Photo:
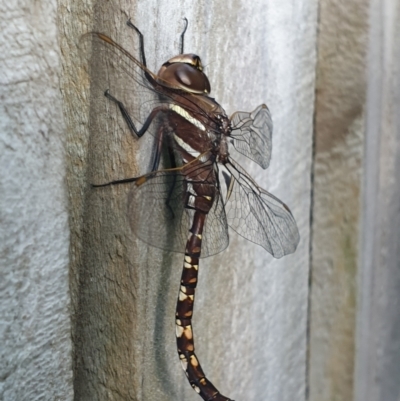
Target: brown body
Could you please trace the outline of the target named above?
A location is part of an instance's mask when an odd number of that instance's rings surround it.
[[[174,88],[179,87],[192,92],[189,96],[178,92],[174,94],[168,93],[176,102],[180,106],[175,106],[165,119],[164,126],[167,130],[173,132],[173,148],[180,159],[179,164],[183,166],[182,172],[185,177],[185,188],[186,196],[184,203],[186,208],[195,210],[185,251],[184,264],[181,279],[181,284],[176,309],[176,332],[178,353],[182,366],[193,389],[206,401],[230,401],[228,397],[223,396],[206,377],[195,353],[192,323],[195,290],[197,283],[202,241],[203,229],[206,219],[216,197],[216,185],[217,180],[214,162],[224,162],[228,156],[227,147],[227,138],[231,132],[229,119],[221,106],[213,99],[207,96],[210,91],[210,86],[207,78],[202,72],[200,57],[193,55],[180,55],[165,63],[158,74],[159,78],[156,85],[162,83]],[[178,82],[178,78],[183,79],[186,85]],[[184,63],[193,62],[190,65]],[[163,87],[158,90],[163,91]]]
[[[227,397],[223,396],[206,377],[195,353],[192,326],[192,320],[195,290],[197,282],[203,231],[205,221],[215,199],[217,178],[214,163],[226,160],[228,156],[227,147],[227,138],[231,131],[230,123],[223,108],[213,99],[209,97],[210,87],[207,77],[203,74],[200,58],[194,55],[180,55],[165,63],[158,74],[160,78],[157,83],[167,82],[168,87],[179,87],[191,92],[191,95],[183,95],[178,92],[175,99],[179,105],[166,120],[165,125],[173,129],[174,148],[180,158],[179,162],[183,165],[186,191],[185,208],[194,209],[195,211],[186,246],[180,289],[176,309],[176,330],[178,354],[183,368],[193,389],[206,401],[230,401]]]
[[[194,215],[192,226],[189,231],[189,236],[186,248],[180,288],[176,310],[176,331],[178,354],[184,371],[193,389],[206,401],[231,401],[230,399],[222,395],[217,389],[206,377],[201,367],[198,359],[195,353],[194,342],[192,327],[192,320],[195,290],[197,281],[201,249],[202,233],[206,217],[206,213],[197,210]]]

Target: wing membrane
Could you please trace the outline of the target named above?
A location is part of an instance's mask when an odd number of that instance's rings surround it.
[[[110,104],[110,100],[105,98],[104,93],[107,89],[113,97],[122,102],[137,128],[140,129],[154,108],[159,106],[180,105],[186,110],[190,110],[194,114],[207,115],[201,108],[201,103],[191,94],[182,89],[178,91],[172,91],[173,95],[169,95],[164,91],[157,90],[146,77],[146,74],[153,81],[159,78],[149,70],[125,49],[106,35],[94,32],[90,32],[82,36],[79,43],[80,54],[83,62],[83,67],[87,74],[91,85],[91,95],[92,105],[102,113],[105,107],[100,105],[105,103]],[[151,124],[148,131],[155,136],[157,124]]]
[[[258,164],[265,169],[269,166],[272,149],[272,132],[273,126],[270,112],[266,105],[263,104],[258,107],[252,112],[237,112],[232,115],[231,120],[233,131],[232,129],[231,135],[235,149]]]
[[[230,176],[227,185],[225,204],[225,209],[228,225],[240,235],[253,242],[260,245],[273,255],[274,257],[279,258],[295,251],[300,239],[296,223],[288,207],[282,202],[274,196],[256,185],[243,169],[232,161],[225,166]]]
[[[168,104],[168,99],[157,92],[145,77],[146,72],[151,78],[155,75],[147,69],[127,51],[107,36],[99,33],[91,32],[82,36],[79,43],[79,48],[84,70],[87,74],[90,84],[91,107],[95,110],[95,115],[105,113],[111,106],[118,107],[103,95],[106,90],[119,101],[123,103],[137,129],[140,129],[153,109],[159,105]],[[147,131],[155,136],[157,124],[151,124]]]
[[[138,179],[132,186],[128,199],[128,214],[132,230],[138,238],[150,245],[163,249],[181,253],[184,252],[192,221],[194,210],[184,208],[185,188],[185,178],[179,171],[173,172],[157,172],[148,176],[144,179]],[[227,224],[222,199],[217,196],[211,209],[207,216],[203,232],[202,249],[202,257],[210,256],[220,252],[227,247],[229,240],[227,230]]]

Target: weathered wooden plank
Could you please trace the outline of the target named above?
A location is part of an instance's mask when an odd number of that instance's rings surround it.
[[[149,68],[156,71],[161,63],[176,53],[183,16],[187,17],[190,23],[186,39],[186,50],[198,53],[202,58],[212,85],[212,94],[230,113],[237,110],[251,110],[265,101],[270,106],[275,124],[274,145],[271,166],[267,172],[257,170],[248,163],[244,165],[262,185],[290,205],[299,225],[302,239],[296,254],[274,262],[263,250],[232,234],[230,248],[222,254],[202,261],[194,321],[197,354],[207,374],[222,392],[234,399],[305,400],[307,301],[308,295],[310,180],[315,61],[316,2],[282,2],[278,8],[271,2],[234,2],[227,11],[225,2],[136,2],[121,1],[117,3],[99,1],[85,9],[81,2],[71,2],[60,10],[60,28],[64,62],[63,87],[70,159],[69,182],[72,209],[71,224],[72,234],[75,361],[75,390],[77,399],[112,400],[199,399],[187,383],[177,358],[175,342],[174,315],[182,258],[147,246],[132,236],[126,217],[126,190],[122,187],[92,191],[88,184],[137,175],[141,164],[148,165],[148,156],[143,145],[128,134],[120,115],[93,115],[89,94],[84,95],[85,81],[78,68],[79,63],[76,45],[81,34],[92,29],[108,33],[137,55],[138,40],[124,24],[129,16],[144,34]],[[92,118],[96,118],[98,128],[85,134],[84,125]]]
[[[319,12],[317,82],[315,114],[315,147],[312,219],[312,260],[310,314],[310,331],[309,392],[311,401],[351,400],[353,396],[353,376],[354,366],[357,287],[356,283],[357,273],[363,144],[364,134],[366,75],[366,55],[368,24],[368,2],[364,0],[350,2],[321,0]]]
[[[365,152],[364,164],[364,180],[362,222],[362,232],[359,283],[361,289],[358,299],[357,344],[355,379],[355,401],[398,401],[400,394],[400,316],[399,312],[400,298],[400,185],[399,175],[400,169],[400,121],[399,117],[400,97],[400,48],[399,44],[400,26],[400,10],[399,3],[395,1],[378,1],[372,0],[370,10],[370,33],[368,63],[368,85]]]
[[[64,131],[61,96],[59,89],[60,55],[57,39],[56,1],[1,2],[0,41],[1,66],[0,91],[1,102],[0,117],[0,333],[0,399],[6,401],[73,400],[68,280],[68,259],[69,231],[67,221],[67,200],[64,182],[65,172],[63,137]]]

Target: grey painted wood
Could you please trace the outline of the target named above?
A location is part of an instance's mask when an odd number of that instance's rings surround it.
[[[359,284],[361,290],[358,300],[357,346],[355,400],[372,401],[398,401],[400,397],[400,316],[399,312],[400,298],[400,185],[399,177],[400,167],[400,124],[399,115],[400,83],[399,79],[400,51],[399,41],[400,29],[400,8],[398,2],[389,0],[382,2],[371,0],[370,37],[368,60],[368,84],[366,140],[364,164],[364,179],[361,250]]]
[[[65,172],[63,137],[64,131],[61,96],[59,89],[60,55],[57,39],[56,1],[1,2],[0,41],[1,66],[0,91],[1,103],[0,116],[0,399],[6,401],[69,400],[73,399],[68,280],[68,261],[69,231],[67,223],[67,200],[64,182]]]
[[[91,190],[89,183],[137,175],[148,160],[148,144],[130,137],[118,113],[98,113],[99,107],[110,108],[106,101],[101,106],[91,104],[90,89],[80,62],[77,45],[81,34],[94,29],[108,32],[136,55],[138,42],[124,24],[129,16],[144,32],[149,66],[154,70],[177,50],[183,15],[190,20],[185,49],[201,54],[212,85],[212,94],[228,111],[251,110],[264,101],[270,106],[275,126],[271,167],[265,172],[243,159],[239,160],[258,182],[292,207],[302,238],[297,254],[275,261],[260,248],[232,234],[230,247],[220,255],[202,261],[194,321],[196,351],[209,378],[224,393],[237,400],[306,400],[306,363],[309,367],[310,400],[345,399],[389,401],[399,401],[399,257],[399,123],[397,115],[399,92],[399,8],[394,0],[371,1],[367,118],[363,119],[366,2],[321,2],[318,48],[316,44],[317,20],[316,1],[281,2],[279,8],[271,1],[240,2],[158,2],[152,1],[88,2],[59,0],[57,25],[55,3],[23,2],[3,6],[0,40],[2,60],[0,135],[0,238],[1,272],[0,301],[1,398],[5,400],[70,399],[83,400],[198,400],[181,371],[175,348],[174,309],[183,257],[149,247],[133,237],[126,219],[126,188]],[[316,110],[316,140],[312,296],[308,299],[310,180],[316,58],[316,48],[319,52]],[[74,384],[72,380],[68,276],[68,231],[64,171],[67,167],[71,269],[70,275]],[[307,362],[307,309],[311,304],[310,351]],[[363,173],[362,214],[358,216],[361,169]],[[361,163],[363,120],[366,126],[365,158]],[[359,218],[362,235],[357,241]],[[352,372],[355,354],[355,388]],[[354,343],[355,319],[358,332]]]
[[[366,71],[366,55],[368,39],[368,0],[351,1],[321,0],[319,9],[317,78],[315,116],[315,152],[313,178],[312,241],[309,359],[309,397],[311,401],[349,400],[353,399],[356,317],[358,245],[360,236],[359,227],[360,221],[363,149],[365,126],[365,102],[367,82]]]
[[[195,309],[194,330],[197,354],[207,375],[222,392],[234,399],[305,400],[307,308],[308,293],[311,144],[315,78],[317,1],[281,2],[279,9],[270,1],[240,2],[184,2],[128,1],[88,3],[72,2],[60,4],[60,41],[63,57],[62,87],[68,135],[71,245],[76,400],[198,400],[180,367],[175,346],[174,312],[183,255],[173,255],[148,246],[134,238],[126,218],[127,189],[120,187],[92,190],[88,183],[138,175],[141,164],[148,165],[146,146],[131,137],[119,115],[94,112],[86,79],[79,67],[77,44],[81,35],[92,29],[108,33],[136,55],[139,43],[124,24],[129,16],[144,32],[149,67],[156,71],[161,63],[176,53],[184,15],[190,22],[185,48],[201,55],[212,86],[212,95],[231,113],[237,110],[251,110],[265,101],[272,111],[275,127],[271,168],[264,172],[241,159],[260,184],[285,201],[292,209],[299,226],[302,239],[296,254],[277,261],[256,246],[232,234],[230,247],[222,254],[202,261]],[[88,121],[96,121],[95,129],[87,130]],[[111,106],[104,101],[104,111]]]

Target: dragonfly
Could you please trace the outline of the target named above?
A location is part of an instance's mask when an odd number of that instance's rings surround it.
[[[228,226],[248,240],[261,246],[277,259],[296,250],[300,237],[293,215],[287,205],[259,186],[232,157],[233,152],[239,152],[265,169],[269,166],[272,148],[272,123],[270,111],[264,103],[251,112],[236,112],[229,118],[220,104],[210,96],[211,88],[199,55],[184,53],[184,37],[188,24],[185,18],[185,26],[180,38],[180,53],[163,64],[156,75],[147,68],[143,35],[130,19],[126,24],[135,31],[140,43],[140,61],[109,36],[99,32],[86,33],[80,40],[80,48],[86,63],[90,83],[119,110],[123,122],[136,139],[147,133],[153,137],[153,149],[149,171],[143,175],[92,185],[97,188],[118,185],[129,185],[127,213],[132,230],[139,239],[152,246],[184,254],[183,265],[175,316],[177,348],[182,367],[192,388],[206,401],[231,401],[229,397],[223,396],[206,376],[195,353],[192,325],[195,292],[198,278],[200,256],[207,257],[223,251],[229,244]],[[104,83],[95,72],[102,62],[108,77],[114,76]]]

